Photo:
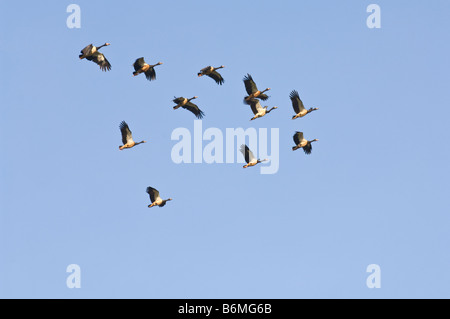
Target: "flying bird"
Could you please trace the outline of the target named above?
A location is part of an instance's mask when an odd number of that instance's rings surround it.
[[[311,143],[314,142],[318,141],[318,139],[316,139],[309,141],[304,138],[303,133],[303,132],[296,131],[296,132],[293,137],[294,142],[296,146],[292,147],[293,152],[294,151],[300,148],[303,148],[304,152],[309,155],[310,153],[311,155],[312,147]]]
[[[265,101],[270,97],[263,93],[271,89],[269,88],[264,89],[266,90],[260,91],[259,91],[257,87],[250,74],[247,74],[243,79],[246,91],[247,91],[248,96],[246,96],[244,101],[249,100],[253,98],[258,98]]]
[[[198,98],[198,96],[195,96],[189,99],[182,97],[175,97],[173,101],[173,102],[177,104],[177,105],[172,108],[177,110],[180,106],[181,107],[190,111],[191,112],[199,119],[203,118],[204,114],[204,112],[199,109],[197,105],[189,101]]]
[[[143,57],[137,59],[136,60],[133,65],[135,72],[133,72],[133,76],[136,76],[140,74],[140,73],[144,73],[146,78],[150,81],[156,79],[156,73],[154,67],[162,64],[162,62],[158,62],[158,63],[154,65],[150,65],[145,62]]]
[[[110,44],[111,43],[106,43],[98,47],[94,46],[91,44],[87,46],[79,52],[81,52],[81,53],[78,58],[82,59],[86,58],[87,60],[92,61],[98,65],[102,71],[108,71],[111,69],[111,65],[109,62],[102,53],[98,51],[101,48],[105,46],[109,46]]]
[[[254,113],[254,117],[249,120],[252,120],[262,117],[267,114],[271,112],[273,109],[277,109],[279,107],[276,107],[276,106],[269,109],[268,110],[268,106],[266,106],[262,107],[259,100],[254,98],[249,100],[244,100],[245,104],[246,104],[250,105],[253,113]]]
[[[223,65],[215,68],[211,66],[208,66],[200,70],[200,72],[198,72],[198,77],[200,77],[204,75],[206,75],[213,79],[214,79],[217,84],[221,85],[224,83],[224,79],[223,78],[216,70],[223,68],[225,67]]]
[[[119,146],[119,150],[122,150],[127,148],[131,148],[137,145],[142,143],[146,143],[146,141],[136,142],[135,143],[132,137],[132,133],[129,128],[127,123],[124,121],[122,121],[119,126],[121,132],[123,145]]]
[[[298,92],[294,90],[290,92],[290,97],[294,111],[297,114],[292,117],[293,120],[299,117],[303,117],[309,113],[313,111],[318,110],[318,108],[314,108],[306,109],[303,104],[303,103],[300,98]]]
[[[250,166],[254,166],[258,164],[259,163],[267,161],[269,159],[265,159],[261,160],[256,158],[252,152],[248,147],[248,146],[243,144],[242,146],[241,144],[240,150],[244,157],[247,164],[242,167],[245,168],[246,168]]]
[[[161,207],[165,206],[167,201],[171,201],[172,199],[173,198],[169,198],[164,200],[160,197],[159,192],[159,191],[154,188],[149,186],[150,187],[147,187],[146,191],[149,195],[150,196],[151,204],[147,206],[150,208],[154,206],[158,206]]]

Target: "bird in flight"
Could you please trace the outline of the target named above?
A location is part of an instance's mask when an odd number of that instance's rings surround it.
[[[259,163],[264,162],[269,160],[267,159],[265,159],[261,160],[256,158],[252,152],[248,147],[248,146],[243,144],[240,148],[241,153],[244,155],[245,160],[247,164],[243,166],[243,168],[247,168],[248,167],[257,165]]]
[[[105,46],[109,46],[110,44],[111,43],[106,43],[98,47],[94,46],[90,44],[81,50],[80,53],[79,58],[82,59],[86,58],[86,59],[95,63],[99,66],[102,71],[108,71],[111,69],[111,65],[107,59],[105,58],[104,54],[98,51],[101,48]]]
[[[311,154],[312,148],[311,142],[312,143],[318,141],[318,139],[314,139],[310,141],[306,140],[303,135],[303,132],[296,131],[296,132],[293,137],[293,138],[295,145],[292,149],[294,151],[302,147],[306,155],[307,154]]]
[[[171,201],[172,199],[173,198],[169,198],[164,200],[160,197],[159,192],[158,190],[154,188],[149,186],[150,187],[147,187],[146,191],[149,195],[151,202],[152,203],[147,206],[150,208],[154,206],[158,206],[161,207],[165,206],[167,201]]]
[[[221,85],[224,83],[224,79],[223,78],[216,70],[223,68],[225,67],[222,64],[220,67],[216,67],[208,66],[200,70],[201,71],[197,73],[198,75],[198,77],[200,77],[204,75],[208,76],[213,79],[214,79],[217,84]]]
[[[172,108],[177,110],[180,106],[181,107],[190,111],[191,112],[199,119],[203,118],[204,114],[204,112],[199,109],[197,105],[190,101],[199,97],[195,96],[189,99],[182,97],[174,97],[173,102],[177,104]]]
[[[119,150],[122,150],[127,148],[131,148],[137,145],[142,143],[146,143],[146,141],[136,142],[135,143],[132,137],[132,133],[128,126],[128,124],[124,121],[122,121],[119,126],[121,132],[123,145],[119,146]]]
[[[150,65],[146,63],[143,57],[137,59],[136,60],[133,65],[135,72],[133,72],[133,76],[136,76],[140,74],[140,73],[144,73],[146,78],[150,81],[156,79],[156,73],[154,67],[162,64],[162,62],[158,62],[158,63],[154,65]]]

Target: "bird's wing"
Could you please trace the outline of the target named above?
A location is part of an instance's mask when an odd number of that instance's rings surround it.
[[[312,143],[307,143],[303,148],[303,149],[306,154],[311,154],[312,148]]]
[[[215,80],[216,83],[220,85],[222,85],[224,83],[224,79],[223,78],[217,71],[212,71],[214,72],[211,72],[208,76]]]
[[[296,114],[305,109],[305,108],[302,101],[301,100],[297,91],[295,90],[293,90],[290,94],[290,100],[291,98],[293,108]]]
[[[248,146],[243,144],[240,148],[241,153],[243,154],[246,162],[249,163],[257,160],[256,159],[256,158],[252,152],[248,147]]]
[[[149,81],[157,79],[156,78],[156,73],[154,68],[152,67],[151,67],[145,72],[145,76]]]
[[[258,99],[260,99],[264,101],[268,99],[270,97],[268,95],[264,94],[260,94],[258,97]]]
[[[293,138],[295,145],[299,145],[300,143],[303,139],[303,132],[296,132],[293,137]]]
[[[258,99],[254,98],[253,98],[249,100],[244,99],[244,103],[250,105],[252,110],[252,111],[255,115],[263,110],[263,109]]]
[[[200,71],[200,73],[205,74],[208,72],[210,72],[212,68],[211,66],[209,66],[202,68]]]
[[[145,62],[143,57],[137,59],[136,60],[133,65],[133,66],[135,70],[136,71],[140,70],[145,64]]]
[[[180,97],[176,98],[176,96],[173,101],[174,103],[179,104],[184,101],[185,98],[184,97]]]
[[[245,88],[248,94],[250,95],[255,92],[258,91],[257,87],[250,74],[247,74],[243,79],[245,86]]]
[[[92,50],[93,46],[94,45],[90,44],[89,45],[82,49],[80,52],[83,56],[87,56],[90,55]]]
[[[86,58],[89,60],[91,60],[100,66],[100,69],[103,71],[109,71],[111,68],[111,66],[109,62],[101,52],[96,51],[89,57]]]
[[[250,106],[252,109],[253,114],[255,114],[255,115],[259,113],[263,110],[263,106],[262,108],[261,104],[258,99],[252,99],[248,100],[244,99],[244,103],[250,105]]]
[[[149,186],[148,188],[147,186],[146,192],[149,194],[151,202],[153,203],[157,199],[161,196],[159,196],[159,191],[154,188]]]
[[[191,102],[188,102],[183,106],[182,107],[190,111],[199,119],[203,118],[204,114],[204,112],[199,109],[197,105]]]
[[[131,143],[133,142],[132,133],[128,126],[128,124],[124,121],[122,121],[119,126],[121,131],[122,139],[123,144]]]

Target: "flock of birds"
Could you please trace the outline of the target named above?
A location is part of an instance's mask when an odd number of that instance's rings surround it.
[[[270,90],[270,88],[260,91],[249,73],[243,79],[246,91],[248,95],[244,97],[244,103],[250,106],[254,116],[249,120],[254,120],[264,116],[277,108],[276,106],[268,109],[268,106],[262,106],[259,100],[266,101],[270,97],[264,93]],[[80,59],[86,59],[95,63],[99,66],[102,71],[107,71],[111,70],[111,65],[102,52],[98,52],[100,48],[111,45],[106,43],[97,47],[91,44],[82,49],[79,56]],[[156,80],[156,74],[155,67],[161,65],[162,61],[152,65],[146,63],[143,57],[136,59],[133,65],[134,68],[133,77],[143,73],[148,81]],[[181,107],[193,113],[199,119],[204,118],[204,112],[195,104],[190,101],[199,97],[195,96],[191,98],[176,97],[172,100],[176,104],[172,109],[177,109]],[[292,119],[301,118],[319,108],[306,108],[301,100],[297,91],[294,90],[290,93],[290,97],[295,114]],[[135,142],[133,139],[131,130],[126,122],[122,121],[119,126],[121,133],[123,145],[119,146],[119,150],[127,149],[146,142],[147,141]],[[293,137],[295,146],[291,147],[293,151],[302,148],[306,154],[311,154],[312,148],[312,143],[318,141],[318,139],[308,140],[304,138],[304,133],[297,130]],[[198,72],[198,77],[207,76],[211,78],[219,85],[224,84],[224,78],[216,71],[225,67],[222,65],[218,67],[207,66]],[[158,190],[150,186],[145,190],[149,195],[151,202],[148,206],[149,208],[155,206],[164,207],[167,202],[172,200],[172,198],[164,199],[161,198]],[[241,145],[240,150],[244,157],[247,164],[242,167],[246,168],[268,160],[266,159],[257,159],[247,145]]]

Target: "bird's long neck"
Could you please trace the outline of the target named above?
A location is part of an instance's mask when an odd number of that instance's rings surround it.
[[[313,111],[318,110],[318,108],[311,108],[306,112],[309,113]]]
[[[314,139],[310,141],[308,142],[310,143],[318,141],[318,139]]]
[[[266,111],[266,113],[268,113],[272,111],[274,109],[276,109],[276,107],[272,107],[272,108]]]
[[[269,159],[264,159],[262,160],[258,159],[257,162],[258,163],[264,162],[268,160]]]
[[[98,50],[103,47],[106,46],[106,43],[102,45],[97,47],[97,51]]]
[[[219,69],[224,68],[223,64],[222,66],[217,67],[213,68],[216,70]]]
[[[135,145],[141,144],[146,142],[144,141],[139,142],[135,143]]]

